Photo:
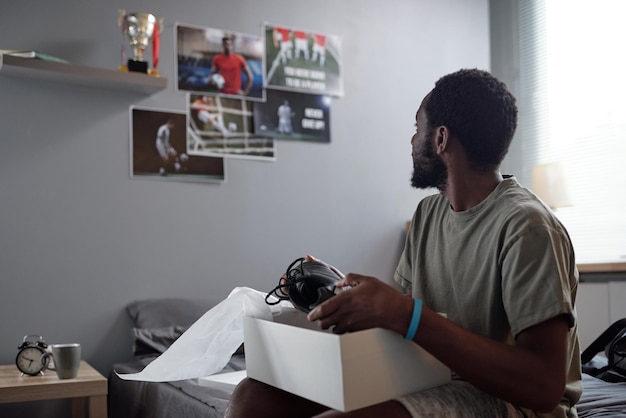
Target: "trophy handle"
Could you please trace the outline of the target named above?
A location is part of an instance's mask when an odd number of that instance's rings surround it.
[[[124,22],[124,18],[126,15],[126,10],[124,9],[118,9],[118,26],[121,28]]]
[[[159,17],[158,19],[157,17],[158,28],[158,32],[161,33],[162,33],[163,29],[164,18],[163,17]]]

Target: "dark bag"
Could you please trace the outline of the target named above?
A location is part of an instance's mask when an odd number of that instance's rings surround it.
[[[609,382],[626,382],[626,317],[615,322],[594,341],[581,355],[582,372]],[[589,364],[595,355],[603,350],[608,360],[607,366],[597,368]]]

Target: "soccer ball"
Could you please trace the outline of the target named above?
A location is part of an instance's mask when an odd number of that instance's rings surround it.
[[[224,87],[225,83],[225,79],[222,75],[218,73],[213,73],[209,78],[209,84],[219,90],[220,90]]]
[[[189,156],[185,153],[181,153],[179,157],[181,162],[184,163],[185,163],[189,160]]]

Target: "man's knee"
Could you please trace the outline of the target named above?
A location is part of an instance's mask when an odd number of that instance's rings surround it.
[[[254,394],[256,394],[260,392],[264,392],[268,390],[268,385],[253,379],[246,377],[237,385],[233,393],[232,398],[242,399],[253,398],[259,396]]]
[[[238,384],[234,390],[225,415],[225,418],[234,418],[244,416],[249,405],[254,405],[255,399],[259,396],[258,393],[261,383],[255,380],[246,377]]]
[[[328,408],[253,379],[245,378],[236,387],[231,398],[228,409],[226,414],[226,418],[251,417],[259,418],[270,417],[274,418],[300,416],[308,415],[313,416],[328,409]]]

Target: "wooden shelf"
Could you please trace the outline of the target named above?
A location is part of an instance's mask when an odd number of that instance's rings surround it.
[[[586,263],[578,264],[577,266],[580,273],[609,273],[626,272],[626,262],[619,262],[615,262],[595,263]]]
[[[165,78],[149,76],[141,73],[125,72],[62,63],[31,58],[24,58],[0,54],[0,76],[10,76],[35,78],[41,80],[94,87],[149,94],[154,93],[167,87],[167,82]]]

